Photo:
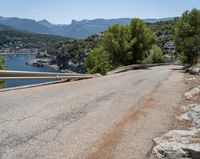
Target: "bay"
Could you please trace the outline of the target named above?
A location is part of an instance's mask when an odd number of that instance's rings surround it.
[[[59,72],[54,69],[50,67],[35,67],[28,65],[26,65],[26,62],[31,59],[35,58],[35,55],[33,54],[6,54],[8,55],[3,55],[5,59],[6,68],[7,70],[18,71],[25,71],[42,72]],[[6,87],[7,88],[22,86],[36,84],[47,82],[49,82],[53,80],[7,80],[5,81]]]

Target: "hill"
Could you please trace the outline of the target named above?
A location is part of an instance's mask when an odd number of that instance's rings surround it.
[[[148,24],[151,29],[151,30],[155,32],[157,39],[156,37],[156,42],[159,47],[163,48],[166,43],[170,41],[173,41],[173,29],[175,24],[177,20],[177,17],[176,19],[167,21],[162,21],[155,23],[150,23]]]
[[[51,23],[46,20],[37,21],[30,19],[23,19],[15,17],[0,17],[0,24],[7,25],[11,27],[15,28],[29,32],[44,34],[49,34],[62,36],[74,38],[79,39],[83,39],[95,34],[99,32],[103,32],[109,28],[107,27],[109,27],[115,24],[125,25],[129,25],[131,20],[130,18],[107,19],[82,20],[80,21],[72,20],[72,23],[68,25],[65,24],[61,25],[56,25]],[[144,19],[145,22],[150,23],[154,23],[162,21],[166,21],[174,19],[173,16],[172,18],[154,19]]]
[[[53,61],[59,65],[60,69],[69,69],[76,72],[81,72],[82,74],[85,70],[84,65],[84,57],[86,57],[91,49],[97,46],[102,35],[103,34],[96,34],[94,35],[89,37],[83,40],[73,40],[62,43],[60,43],[56,45],[48,47],[47,52],[49,54],[57,57],[57,61]],[[155,32],[157,38],[156,39],[156,44],[161,47],[164,52],[164,45],[168,42],[173,40],[172,31],[173,31],[173,27],[176,21],[177,20],[172,20],[170,21],[160,21],[156,23],[150,23],[146,24],[151,28],[151,30]],[[76,24],[76,21],[72,22]],[[99,21],[95,22],[98,23]],[[89,22],[87,23],[92,23],[90,22]],[[124,23],[126,22],[125,20]]]
[[[98,34],[95,34],[97,35],[93,35],[83,40],[71,40],[54,45],[51,46],[46,49],[47,54],[52,55],[52,57],[56,57],[56,60],[52,60],[52,64],[57,64],[61,70],[65,70],[65,69],[80,73],[84,73],[85,72],[84,59],[88,54],[90,50],[97,46],[99,44],[100,36],[102,35]]]
[[[26,32],[19,30],[13,28],[5,25],[0,25],[0,52],[21,52],[25,51],[32,52],[36,52],[39,50],[43,50],[47,47],[51,45],[57,44],[61,42],[63,42],[69,40],[69,38],[51,35],[48,35],[38,34]]]

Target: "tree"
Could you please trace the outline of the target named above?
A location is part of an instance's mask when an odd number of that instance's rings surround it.
[[[155,36],[153,32],[149,29],[143,21],[135,18],[131,22],[130,28],[131,32],[131,39],[130,43],[132,55],[132,63],[140,63],[143,59],[148,51],[150,50],[152,46],[155,42]]]
[[[130,36],[130,30],[128,26],[125,26],[115,25],[111,27],[110,27],[103,37],[101,41],[101,44],[104,49],[107,53],[110,59],[113,66],[113,67],[117,67],[121,65],[125,65],[129,63],[129,60],[131,56],[130,48],[129,44]]]
[[[188,64],[192,65],[196,63],[199,55],[200,55],[200,10],[194,9],[190,11],[186,11],[182,16],[177,22],[175,26],[174,31],[175,44],[177,48],[178,52],[179,52],[184,56],[187,58],[184,58]]]
[[[102,46],[99,46],[99,47],[92,49],[89,54],[85,59],[85,63],[87,72],[90,73],[94,74],[95,73],[102,73],[100,74],[104,75],[112,68],[110,63],[108,55]]]
[[[155,41],[155,36],[153,32],[146,26],[142,20],[137,19],[133,19],[130,26],[125,26],[115,25],[109,28],[105,33],[103,37],[101,38],[99,46],[91,51],[85,61],[87,71],[91,73],[100,73],[104,74],[111,69],[114,69],[120,66],[133,64],[134,63],[141,63],[142,61],[148,53],[152,46]]]

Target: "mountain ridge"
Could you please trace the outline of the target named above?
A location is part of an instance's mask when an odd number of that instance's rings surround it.
[[[99,32],[103,32],[109,28],[107,27],[109,27],[115,24],[125,25],[129,25],[131,21],[131,18],[125,18],[109,19],[105,19],[101,18],[90,20],[85,19],[83,20],[72,20],[71,24],[55,24],[51,23],[45,19],[38,21],[31,19],[12,17],[4,17],[0,16],[0,24],[9,26],[10,27],[29,32],[43,34],[56,35],[74,38],[77,39],[84,39],[90,36]],[[169,18],[151,19],[142,19],[147,23],[155,23],[161,21],[167,21],[175,19],[175,17],[167,17]]]

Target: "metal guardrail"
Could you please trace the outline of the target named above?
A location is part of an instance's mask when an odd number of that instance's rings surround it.
[[[42,72],[38,72],[20,71],[14,71],[0,70],[0,80],[27,80],[34,79],[32,80],[43,79],[53,80],[70,79],[87,79],[92,78],[95,76],[86,74],[67,73],[54,73]]]
[[[16,71],[0,70],[0,80],[27,80],[34,79],[32,80],[43,79],[52,80],[56,80],[79,79],[87,79],[95,77],[94,75],[85,74],[69,73],[56,73],[42,72],[38,72],[20,71]],[[137,64],[121,67],[115,70],[108,72],[107,75],[109,75],[124,72],[129,70],[138,69],[144,69],[150,67],[158,66],[169,65],[169,64],[164,63],[166,64],[147,64],[145,65],[141,64]]]

